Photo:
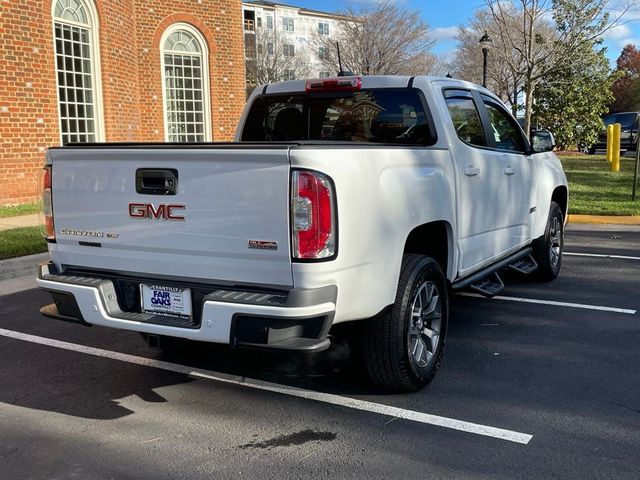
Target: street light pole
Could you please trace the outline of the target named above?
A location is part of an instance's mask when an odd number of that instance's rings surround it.
[[[482,83],[483,87],[486,87],[487,68],[488,48],[484,47],[482,48],[483,56],[483,81]]]
[[[490,46],[493,41],[489,35],[487,31],[485,31],[484,35],[479,39],[479,43],[482,47],[483,59],[483,87],[487,87],[487,69],[488,53]]]

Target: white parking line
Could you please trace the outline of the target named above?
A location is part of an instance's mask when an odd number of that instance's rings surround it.
[[[610,258],[614,259],[635,260],[640,260],[640,257],[632,256],[615,255],[601,254],[588,253],[568,252],[563,252],[563,255],[572,256],[579,256],[599,258]]]
[[[533,437],[528,434],[459,420],[365,401],[346,397],[246,378],[147,358],[61,341],[0,328],[0,336],[71,351],[164,370],[187,375],[192,377],[217,381],[246,387],[340,406],[356,410],[364,411],[418,422],[522,444],[528,444]]]
[[[491,297],[490,299],[507,301],[527,303],[548,305],[565,307],[582,309],[602,311],[626,314],[635,315],[637,310],[594,305],[582,304],[567,302],[562,302],[549,300],[535,299],[518,297],[498,296]],[[468,297],[488,299],[480,294],[466,292],[456,294],[458,295]]]

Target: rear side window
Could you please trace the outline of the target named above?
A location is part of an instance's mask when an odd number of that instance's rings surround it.
[[[249,112],[242,135],[242,141],[254,141],[271,142],[304,140],[319,141],[339,141],[373,143],[431,145],[435,142],[435,135],[430,125],[421,97],[415,89],[367,89],[354,92],[338,92],[286,95],[268,95],[256,98]]]
[[[477,146],[486,146],[486,140],[479,115],[474,102],[470,95],[468,97],[456,96],[452,96],[446,99],[447,107],[457,134],[460,139],[469,144]]]

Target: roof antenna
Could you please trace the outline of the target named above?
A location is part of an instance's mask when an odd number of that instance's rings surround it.
[[[337,55],[338,57],[339,71],[337,75],[339,77],[347,76],[351,76],[355,75],[352,72],[348,71],[344,71],[342,67],[340,50],[339,43],[340,42],[336,41]]]

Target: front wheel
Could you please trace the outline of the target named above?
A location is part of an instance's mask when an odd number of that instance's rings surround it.
[[[564,219],[562,211],[560,207],[557,203],[552,201],[550,207],[549,214],[544,236],[536,240],[533,245],[533,256],[539,267],[537,272],[537,277],[542,281],[552,281],[558,276],[561,266],[564,241]]]
[[[363,346],[364,361],[368,373],[373,382],[387,389],[402,392],[416,391],[427,385],[435,375],[439,367],[444,349],[448,323],[448,294],[444,275],[438,263],[433,259],[424,255],[406,254],[403,258],[401,271],[395,303],[378,315],[366,322]]]

